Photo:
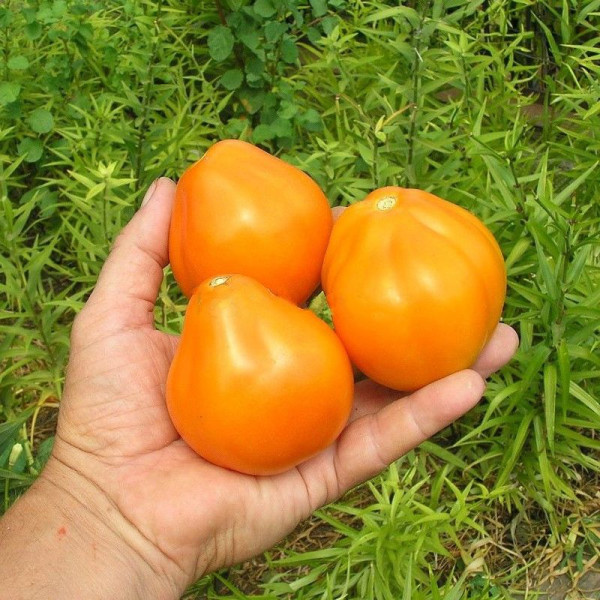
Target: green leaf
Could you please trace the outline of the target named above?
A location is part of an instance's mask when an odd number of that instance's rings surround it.
[[[59,17],[63,17],[67,14],[68,10],[67,4],[65,0],[54,0],[53,4],[52,9],[54,16]]]
[[[43,441],[39,446],[36,458],[36,466],[40,471],[46,463],[50,456],[54,444],[55,436],[50,436]]]
[[[390,19],[403,19],[410,23],[413,27],[417,27],[420,21],[419,13],[412,8],[404,6],[399,7],[385,8],[369,15],[364,21],[365,24]]]
[[[290,11],[294,19],[294,22],[297,27],[300,28],[304,25],[304,19],[303,12],[299,10],[294,6],[290,6]]]
[[[503,467],[497,478],[495,485],[495,489],[500,488],[508,479],[515,465],[521,454],[524,444],[528,437],[531,424],[535,415],[535,411],[531,410],[523,416],[517,430],[511,438],[511,443],[506,449],[504,455]]]
[[[6,105],[5,108],[5,115],[10,119],[16,120],[22,118],[22,105],[20,99],[16,101]]]
[[[293,133],[292,127],[290,121],[287,119],[277,118],[269,126],[272,132],[275,137],[290,137]]]
[[[19,155],[24,156],[24,160],[30,163],[37,162],[41,158],[43,151],[43,146],[40,140],[29,138],[25,138],[19,143],[18,148]]]
[[[36,9],[31,6],[27,6],[22,8],[21,13],[27,24],[31,24],[35,22],[37,17],[37,13]]]
[[[37,20],[43,23],[54,23],[56,20],[52,12],[51,7],[47,6],[41,6],[37,12],[36,16]]]
[[[213,28],[209,33],[207,42],[210,56],[217,62],[222,62],[230,56],[233,50],[234,42],[234,38],[230,28],[220,25]]]
[[[315,27],[308,27],[307,32],[307,36],[310,42],[314,44],[318,42],[321,38],[322,36],[320,31]]]
[[[468,466],[457,454],[454,454],[448,450],[431,441],[426,441],[421,444],[420,448],[429,454],[437,456],[442,460],[464,471],[467,470]]]
[[[583,404],[591,411],[597,416],[600,417],[600,401],[589,393],[576,383],[573,381],[570,382],[569,390],[572,396],[579,400]]]
[[[246,62],[246,79],[249,85],[253,87],[259,87],[263,80],[264,67],[264,63],[259,59],[254,57]]]
[[[287,24],[274,21],[269,21],[264,27],[264,32],[265,38],[268,43],[272,43],[278,40],[288,29]]]
[[[15,472],[8,469],[0,468],[0,477],[6,479],[10,480],[14,480],[21,483],[22,487],[27,487],[33,483],[34,477],[28,474],[20,473]]]
[[[559,205],[572,196],[579,187],[593,172],[597,171],[598,166],[598,162],[596,162],[583,173],[568,185],[559,193],[554,197],[555,204]]]
[[[26,35],[29,39],[29,40],[33,41],[39,38],[42,34],[42,27],[40,23],[36,21],[32,22],[33,23],[28,23],[25,27],[25,31]]]
[[[259,47],[261,42],[260,37],[259,31],[255,28],[244,28],[244,30],[238,33],[238,37],[241,42],[251,50],[256,51]]]
[[[323,16],[327,13],[327,0],[309,0],[312,8],[313,15],[317,18]]]
[[[537,22],[539,26],[542,30],[545,35],[547,41],[551,51],[557,64],[560,65],[562,62],[562,54],[557,44],[551,31],[545,23],[538,17],[536,13],[532,9],[531,14]]]
[[[20,413],[14,420],[6,421],[4,423],[0,423],[0,448],[4,447],[4,445],[12,441],[18,430],[33,412],[34,408],[28,408]]]
[[[240,98],[245,109],[248,113],[253,114],[259,111],[262,107],[264,103],[265,99],[265,94],[264,90],[260,89],[252,90],[247,89],[240,92]]]
[[[547,363],[544,367],[543,382],[544,380],[544,403],[545,417],[548,446],[552,454],[554,453],[555,419],[555,409],[557,386],[557,369],[555,363]]]
[[[0,7],[0,27],[7,28],[13,21],[13,12],[5,7]]]
[[[286,38],[282,41],[281,48],[281,56],[283,61],[289,64],[295,63],[298,58],[298,50],[296,45],[291,38]]]
[[[28,119],[28,122],[32,129],[34,131],[38,133],[47,133],[52,130],[54,123],[52,114],[47,109],[38,108],[31,113]]]
[[[286,119],[290,119],[294,117],[298,112],[298,106],[294,103],[288,100],[283,100],[280,105],[279,109],[277,113],[280,118]]]
[[[304,112],[298,120],[299,124],[306,130],[314,132],[323,130],[323,124],[322,119],[320,115],[315,109],[311,108]]]
[[[542,420],[540,415],[536,415],[533,421],[535,445],[535,449],[538,459],[539,469],[539,473],[541,476],[546,498],[549,499],[552,497],[551,491],[551,487],[552,474],[544,442]],[[545,509],[552,511],[553,509],[552,505],[549,502]]]
[[[6,105],[16,101],[19,95],[21,87],[17,82],[11,82],[4,81],[0,83],[0,105]]]
[[[570,384],[571,380],[570,359],[569,351],[567,343],[565,339],[561,339],[560,343],[557,350],[558,362],[558,369],[560,385],[560,390],[561,394],[560,398],[562,409],[563,420],[566,417],[570,394]]]
[[[274,15],[277,11],[271,0],[257,0],[254,4],[254,10],[256,14],[264,18],[268,18]]]
[[[230,69],[225,72],[222,76],[220,80],[221,85],[228,90],[234,90],[240,87],[243,81],[243,72],[239,69]]]
[[[252,134],[252,141],[257,144],[273,139],[276,135],[269,125],[263,124],[259,124],[254,130]]]
[[[321,26],[323,31],[326,35],[330,35],[338,24],[338,18],[333,16],[328,16],[323,18],[321,22]]]
[[[28,59],[25,56],[19,55],[18,56],[14,56],[9,59],[7,64],[9,69],[14,70],[23,70],[27,69],[30,63]]]

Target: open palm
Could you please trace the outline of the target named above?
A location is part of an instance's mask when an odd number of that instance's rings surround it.
[[[135,531],[159,550],[163,564],[152,566],[183,587],[204,573],[251,556],[273,545],[318,507],[339,497],[344,491],[371,476],[470,409],[482,397],[485,377],[508,361],[517,344],[515,332],[502,324],[472,370],[464,370],[405,397],[368,381],[358,383],[351,421],[336,443],[312,459],[283,474],[270,477],[252,477],[217,467],[200,458],[180,439],[169,419],[164,398],[167,373],[177,345],[177,337],[154,329],[153,307],[168,258],[167,245],[169,221],[175,185],[167,179],[160,179],[149,202],[143,206],[118,239],[104,267],[95,290],[73,326],[72,350],[53,459],[86,477],[105,494]]]

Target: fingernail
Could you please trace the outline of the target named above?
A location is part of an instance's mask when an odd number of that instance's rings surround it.
[[[141,205],[142,207],[146,205],[152,198],[157,187],[158,181],[159,180],[155,180],[150,186],[147,191],[142,201]]]

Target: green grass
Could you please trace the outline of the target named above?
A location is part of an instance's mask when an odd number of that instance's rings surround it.
[[[514,361],[490,380],[484,400],[476,409],[338,504],[326,508],[278,548],[255,560],[198,581],[189,591],[189,598],[504,599],[552,572],[581,573],[600,550],[598,494],[600,490],[600,83],[600,1],[548,0],[539,2],[440,0],[407,3],[357,2],[290,2],[267,18],[259,15],[236,25],[235,49],[216,56],[209,34],[223,24],[215,2],[93,2],[12,0],[0,6],[0,485],[5,509],[37,476],[50,450],[69,347],[69,325],[89,293],[114,238],[136,209],[148,184],[160,174],[175,178],[215,140],[233,135],[256,141],[309,172],[322,186],[333,205],[352,203],[376,187],[392,184],[424,188],[467,208],[482,218],[498,238],[507,261],[510,285],[503,319],[518,330],[522,344]],[[178,332],[184,308],[182,297],[169,273],[156,304],[158,326]],[[281,22],[290,42],[274,41],[261,56],[265,24]],[[218,2],[225,14],[253,2]],[[309,537],[314,526],[324,535]]]

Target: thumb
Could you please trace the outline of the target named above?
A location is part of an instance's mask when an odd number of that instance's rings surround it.
[[[111,312],[110,327],[115,330],[153,325],[153,310],[163,276],[163,269],[168,263],[168,238],[171,212],[175,194],[175,183],[167,178],[159,178],[150,186],[138,211],[117,238],[100,274],[94,290],[89,299],[83,312]]]

